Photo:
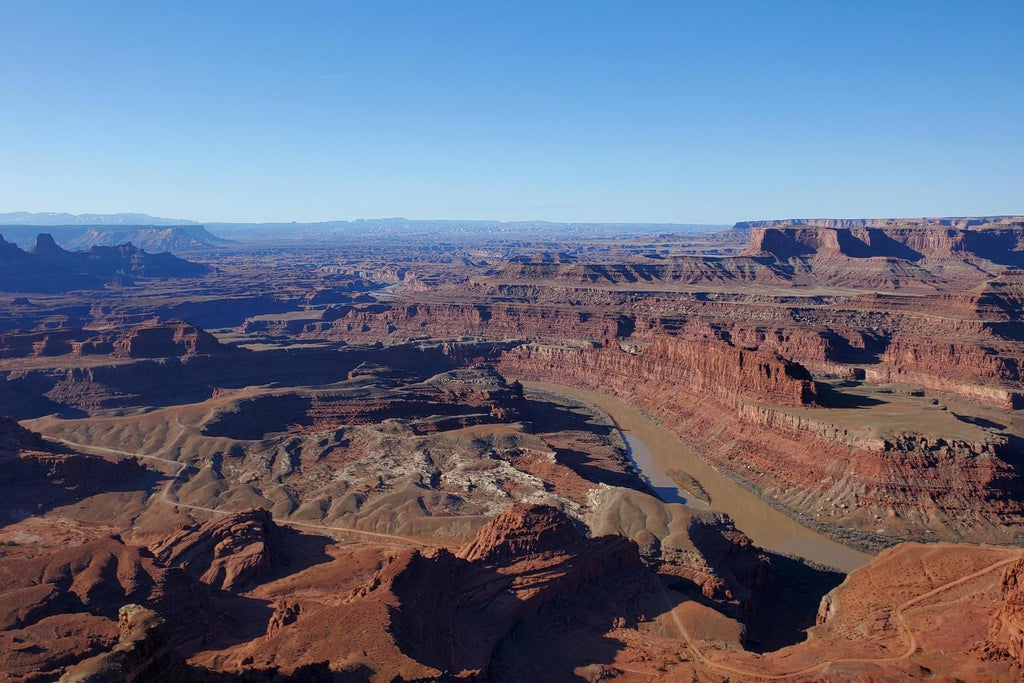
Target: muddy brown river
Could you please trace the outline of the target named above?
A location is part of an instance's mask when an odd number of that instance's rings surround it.
[[[525,387],[573,397],[598,407],[610,415],[624,435],[631,450],[634,461],[666,502],[680,502],[707,509],[691,492],[678,489],[668,472],[673,469],[685,471],[702,486],[710,500],[710,509],[728,514],[738,528],[748,535],[758,546],[773,551],[802,558],[848,572],[871,561],[872,555],[845,546],[796,522],[720,473],[683,445],[673,433],[642,414],[639,410],[622,401],[595,392],[547,382],[523,382]]]

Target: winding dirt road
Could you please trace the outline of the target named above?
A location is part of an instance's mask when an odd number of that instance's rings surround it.
[[[177,469],[161,490],[157,497],[158,502],[188,510],[197,510],[218,515],[230,514],[229,511],[184,503],[171,497],[171,493],[176,483],[183,481],[182,476],[191,464],[153,455],[141,454],[110,448],[78,443],[53,436],[47,436],[51,439],[67,446],[87,452],[94,451],[126,457],[134,457],[142,460],[158,462],[176,467]],[[397,542],[402,544],[423,547],[435,547],[435,545],[402,536],[376,532],[372,532],[345,526],[334,526],[275,518],[276,523],[289,526],[328,531],[349,533],[357,535]]]
[[[709,668],[750,680],[784,680],[808,675],[834,664],[885,664],[909,660],[918,649],[918,638],[906,619],[905,611],[936,595],[995,571],[1018,560],[1023,553],[1019,553],[1013,557],[995,562],[977,571],[944,584],[905,601],[896,606],[893,613],[896,623],[907,638],[907,648],[901,654],[889,657],[877,658],[840,658],[823,660],[807,667],[784,673],[769,673],[732,665],[711,659],[705,652],[701,650],[689,633],[673,606],[667,591],[662,587],[663,595],[667,607],[670,611],[677,629],[696,659]],[[936,543],[934,547],[951,547],[956,544]],[[909,551],[904,549],[901,554]]]

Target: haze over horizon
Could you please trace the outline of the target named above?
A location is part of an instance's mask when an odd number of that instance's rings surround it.
[[[368,216],[337,218],[309,222],[289,221],[198,221],[192,218],[180,217],[154,216],[149,214],[122,212],[107,214],[86,213],[76,214],[49,211],[39,212],[12,211],[0,213],[0,226],[56,226],[67,227],[73,225],[95,227],[109,226],[114,227],[130,225],[152,227],[166,227],[184,225],[201,225],[205,223],[225,225],[257,225],[261,224],[276,225],[284,224],[309,225],[316,224],[401,221],[414,222],[493,223],[511,224],[518,223],[589,224],[680,225],[715,227],[732,224],[667,223],[646,223],[623,221],[607,223],[595,221],[549,221],[542,219],[530,219],[502,221],[488,217],[465,218],[449,218],[441,216],[421,219],[412,219],[400,216]]]
[[[204,225],[221,226],[293,225],[302,226],[339,224],[405,222],[410,223],[437,223],[523,225],[549,224],[553,225],[610,226],[622,225],[645,226],[681,226],[691,228],[722,228],[741,224],[777,221],[822,221],[943,220],[986,218],[1017,218],[1018,214],[956,216],[952,215],[934,216],[799,216],[750,218],[720,223],[613,221],[552,221],[541,219],[500,220],[486,217],[462,218],[431,217],[414,219],[398,216],[368,216],[310,221],[198,221],[191,218],[158,216],[146,214],[121,212],[110,214],[71,214],[64,212],[15,212],[0,212],[0,227],[71,227],[75,226],[95,228],[105,227],[114,230],[125,227],[172,227],[189,226],[200,227]]]
[[[0,76],[8,106],[0,109],[5,151],[0,169],[0,211],[91,213],[135,212],[207,222],[309,222],[401,215],[408,219],[729,224],[742,220],[802,217],[899,217],[1021,214],[1024,185],[1024,89],[1020,88],[1024,8],[1019,2],[966,3],[651,3],[620,5],[609,3],[309,3],[302,6],[182,3],[146,7],[108,3],[38,2],[0,5],[8,38],[0,47]]]

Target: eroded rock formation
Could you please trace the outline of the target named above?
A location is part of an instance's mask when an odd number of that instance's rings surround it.
[[[805,222],[790,222],[775,226],[763,225],[751,228],[750,244],[746,253],[750,255],[770,255],[783,260],[798,257],[811,257],[815,259],[842,259],[887,258],[907,260],[958,261],[974,260],[1003,265],[1024,265],[1024,223],[1013,218],[972,225],[965,221],[955,225],[890,221],[870,225],[828,224],[821,222],[810,226]]]
[[[261,646],[262,652],[294,652],[293,643],[303,638],[303,629],[315,621],[330,632],[334,644],[313,643],[299,661],[315,661],[322,656],[341,663],[347,651],[355,647],[374,654],[386,675],[437,677],[442,674],[487,675],[495,646],[520,622],[535,615],[549,603],[582,590],[596,590],[624,577],[634,585],[631,591],[651,590],[651,576],[641,562],[635,544],[619,536],[587,539],[564,513],[547,506],[515,505],[481,528],[472,542],[454,553],[444,548],[427,553],[409,549],[396,554],[366,584],[355,590],[343,606],[303,610],[293,622],[274,629]],[[376,620],[387,624],[382,630],[351,631],[342,624],[367,624]]]
[[[844,429],[817,418],[814,410],[794,413],[775,406],[795,405],[814,400],[814,386],[803,368],[763,353],[749,353],[719,342],[677,343],[638,349],[528,345],[515,348],[503,355],[499,368],[511,376],[534,380],[553,381],[614,394],[659,417],[686,443],[722,471],[785,506],[805,522],[825,530],[845,529],[844,540],[872,549],[888,541],[872,533],[883,519],[887,535],[915,538],[925,529],[946,536],[952,533],[992,539],[1002,539],[1002,526],[1009,520],[1024,520],[1023,481],[1012,464],[1009,442],[996,435],[979,444],[882,435],[863,429]],[[958,481],[957,487],[941,485],[941,481]],[[665,353],[665,349],[685,349],[686,353]]]
[[[215,589],[234,592],[255,585],[272,572],[276,563],[280,562],[281,547],[278,537],[279,532],[269,513],[262,509],[253,509],[216,518],[204,524],[186,527],[150,547],[156,561],[166,567],[178,567],[194,578]]]
[[[73,502],[87,496],[133,480],[138,480],[145,471],[136,458],[125,458],[115,462],[97,456],[78,453],[45,440],[39,434],[25,429],[9,417],[0,417],[0,466],[2,473],[0,480],[0,522],[21,518],[27,514],[41,512],[55,505]]]
[[[187,680],[188,676],[182,660],[175,650],[173,641],[164,621],[158,614],[138,604],[128,604],[120,608],[118,615],[119,634],[117,643],[110,651],[99,654],[73,667],[60,678],[60,683],[132,683],[146,681],[154,682]]]
[[[7,622],[4,668],[49,680],[84,657],[114,649],[157,661],[146,642],[160,618],[176,644],[187,644],[196,676],[330,674],[413,680],[460,674],[502,680],[532,678],[804,676],[815,679],[1006,675],[1020,665],[1019,565],[997,585],[1008,551],[964,546],[889,550],[825,600],[816,636],[777,655],[741,651],[794,645],[807,622],[780,608],[815,598],[839,577],[757,548],[725,515],[662,503],[632,469],[614,424],[586,408],[532,394],[498,374],[574,385],[621,397],[666,427],[715,468],[806,524],[871,550],[911,537],[1018,542],[1024,520],[1020,459],[1024,294],[1020,219],[946,221],[798,221],[750,226],[699,239],[665,234],[626,238],[480,241],[468,244],[394,242],[232,251],[186,289],[132,249],[92,252],[95,272],[44,238],[32,254],[0,242],[13,274],[47,262],[84,274],[56,284],[94,289],[45,297],[43,275],[19,279],[31,294],[6,297],[0,316],[0,410],[111,460],[79,455],[9,423],[0,425],[0,450],[7,468],[0,573]],[[154,611],[126,616],[126,634],[118,634],[116,612],[128,602]],[[270,518],[333,537],[297,539]],[[61,547],[52,567],[36,549]],[[910,632],[920,648],[904,654]]]
[[[72,290],[101,288],[107,283],[130,284],[137,278],[197,277],[211,272],[208,266],[190,262],[167,253],[149,254],[129,243],[110,247],[95,246],[84,252],[70,252],[60,248],[49,234],[39,234],[34,251],[26,252],[0,238],[0,263],[2,270],[0,277],[0,291],[61,292]]]
[[[56,679],[61,668],[115,646],[119,639],[118,612],[121,606],[132,602],[148,605],[170,621],[169,634],[176,646],[189,647],[213,634],[216,617],[205,589],[180,571],[163,569],[146,553],[115,538],[102,538],[40,557],[28,546],[8,547],[0,561],[0,603],[4,606],[0,629],[0,668],[14,680]],[[133,640],[140,634],[131,626]]]
[[[1005,569],[1002,575],[1000,590],[1001,604],[992,619],[987,640],[979,649],[988,656],[999,658],[1003,657],[1008,658],[1024,669],[1024,557]]]

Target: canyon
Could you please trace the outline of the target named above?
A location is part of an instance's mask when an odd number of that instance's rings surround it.
[[[1024,519],[1024,219],[998,218],[752,221],[715,232],[637,230],[564,232],[545,226],[473,232],[439,223],[405,235],[384,226],[276,242],[238,230],[190,247],[184,258],[123,245],[68,252],[42,234],[31,251],[0,242],[8,274],[0,278],[0,592],[0,681],[215,680],[688,680],[1015,679],[1022,675],[1022,557]],[[681,490],[669,501],[651,481],[651,466]],[[636,443],[656,453],[642,466]]]

